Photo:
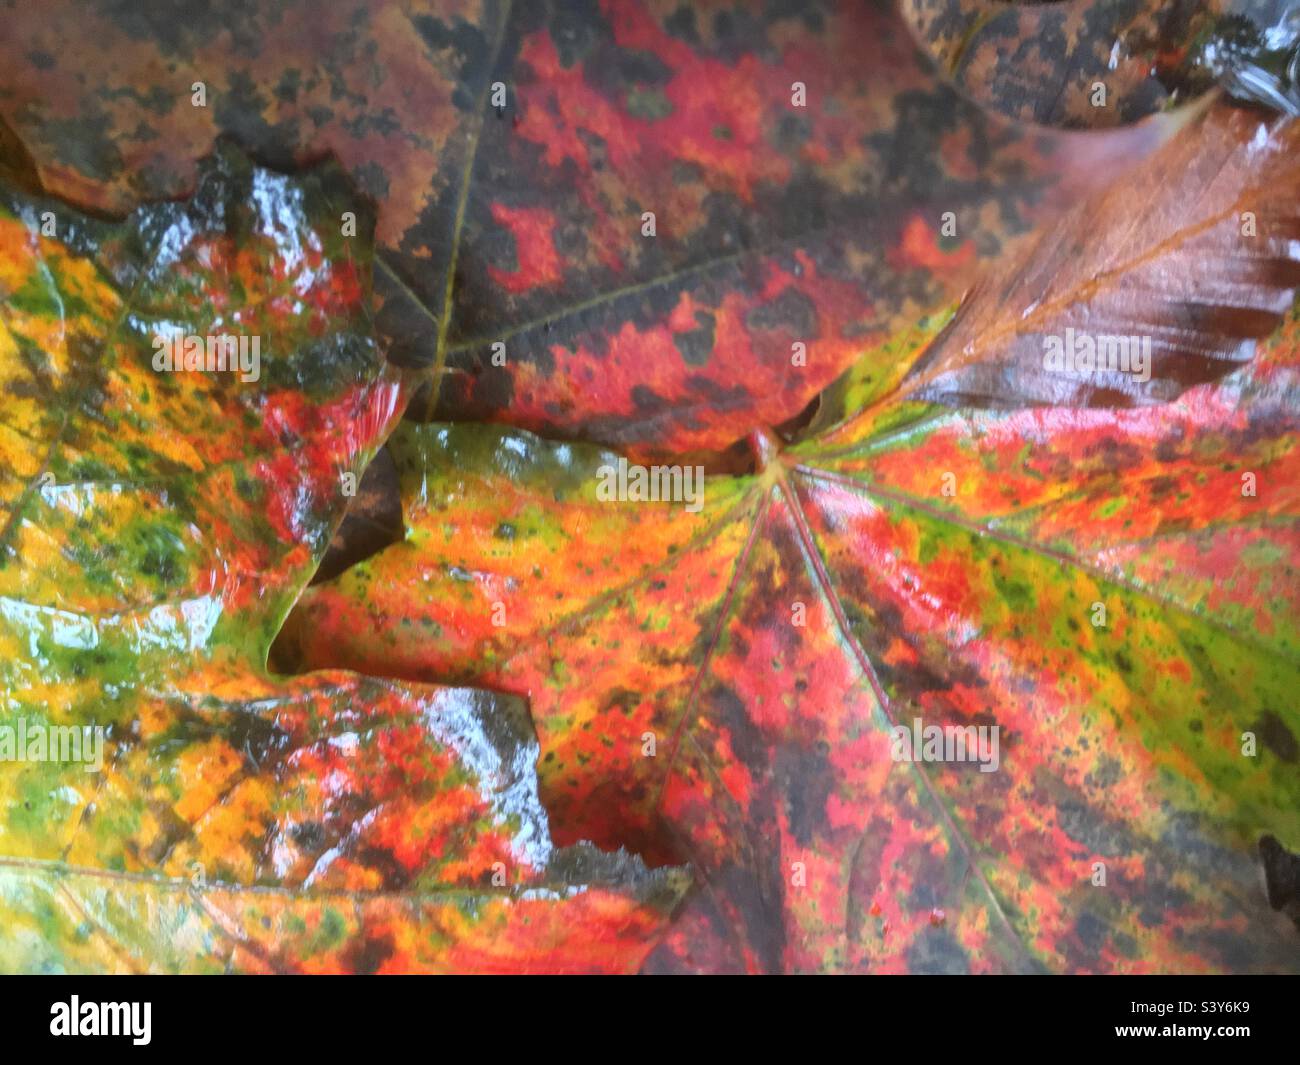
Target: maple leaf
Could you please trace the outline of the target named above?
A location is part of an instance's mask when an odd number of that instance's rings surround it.
[[[945,333],[912,369],[901,390],[909,396],[983,405],[1125,406],[1169,401],[1191,385],[1219,377],[1252,357],[1256,341],[1272,332],[1287,309],[1300,276],[1295,240],[1300,231],[1299,125],[1285,117],[1265,118],[1249,110],[1221,107],[1214,110],[1141,164],[1126,181],[1076,206],[1020,260],[981,279]],[[1044,354],[1053,338],[1062,343],[1073,334],[1134,340],[1130,366],[1090,375],[1044,374]],[[1155,187],[1168,174],[1156,203],[1134,204],[1133,189]],[[1097,232],[1116,234],[1112,240],[1096,240]]]
[[[1191,41],[1213,29],[1217,5],[1206,0],[1074,0],[1046,5],[1015,5],[995,0],[904,0],[902,8],[920,36],[956,83],[976,99],[1022,121],[1090,129],[1134,121],[1169,104],[1170,56],[1186,54]]]
[[[0,969],[131,971],[629,970],[638,967],[685,885],[680,870],[648,870],[630,855],[552,846],[535,784],[536,740],[520,700],[477,691],[380,681],[338,672],[280,680],[264,669],[269,641],[321,556],[343,509],[347,477],[356,478],[401,411],[402,387],[369,333],[370,218],[334,167],[288,179],[225,148],[202,169],[193,200],[145,208],[121,225],[87,219],[54,202],[3,193],[0,212],[0,712]],[[159,368],[158,336],[237,338],[235,351],[257,351],[257,363],[176,373]],[[340,236],[343,208],[358,213],[357,237]]]
[[[11,12],[0,48],[0,103],[49,191],[108,210],[183,191],[215,135],[225,131],[262,159],[280,165],[333,152],[380,206],[376,323],[389,355],[426,386],[413,408],[419,418],[480,418],[647,451],[723,450],[758,424],[782,424],[856,359],[956,297],[978,272],[1063,208],[1157,144],[1177,119],[1091,136],[1023,126],[983,111],[944,80],[893,4],[846,2],[795,8],[749,5],[713,12],[635,2],[609,4],[393,3],[279,4],[265,12],[244,11],[233,27],[206,5],[86,6],[66,1]]]
[[[1295,127],[1204,107],[1099,137],[1022,126],[980,109],[939,75],[892,4],[710,11],[635,2],[589,5],[287,3],[229,26],[205,4],[50,6],[11,17],[0,50],[0,177],[112,211],[189,188],[197,159],[220,132],[285,166],[332,151],[381,207],[375,324],[395,372],[370,338],[370,211],[336,176],[291,181],[223,151],[189,204],[150,208],[122,227],[73,216],[54,202],[6,195],[0,271],[0,381],[10,398],[0,436],[0,713],[29,759],[0,773],[0,966],[27,969],[309,970],[1269,970],[1293,967],[1296,813],[1296,327],[1293,315],[1253,364],[1243,366],[1286,309],[1297,277]],[[1142,54],[1122,55],[1105,117],[1083,111],[1078,89],[1115,55],[1098,48],[1116,11],[1168,44],[1164,19],[1140,0],[1006,12],[963,37],[965,90],[1027,118],[1098,126],[1157,106]],[[607,482],[626,488],[626,455],[490,426],[404,424],[385,453],[405,511],[406,539],[348,569],[402,522],[375,463],[345,524],[343,483],[363,469],[417,387],[416,417],[476,416],[653,453],[721,450],[751,429],[752,471],[733,477],[734,447],[699,482],[689,462],[671,478],[691,506],[611,506]],[[273,341],[258,381],[150,373],[150,335],[216,330]],[[1042,360],[1043,342],[1105,329],[1155,340],[1150,377],[1058,374]],[[987,58],[1029,27],[1048,44],[1030,67],[1060,75],[1047,93]],[[105,747],[99,773],[31,753],[54,730]],[[899,760],[925,726],[972,743],[973,759]],[[318,583],[288,620],[276,661],[326,670],[286,679],[266,672],[268,644],[313,571]],[[1250,94],[1294,111],[1293,83],[1247,66]],[[688,857],[700,886],[652,955],[683,892]],[[983,3],[909,3],[965,16]],[[1129,167],[1127,183],[1064,210]],[[348,209],[359,214],[361,237],[336,237]],[[828,381],[804,430],[790,420]]]
[[[1116,319],[1108,291],[1143,284],[1153,317],[1197,307],[1168,264],[1198,251],[1204,352],[1239,350],[1216,308],[1245,293],[1276,323],[1278,272],[1295,282],[1294,132],[1229,109],[1211,112],[1167,149],[1176,160],[1200,145],[1217,177],[1181,232],[1156,205],[1134,197],[1084,211],[1121,239],[1105,286],[1084,266],[1055,278],[1056,257],[1031,249],[1008,292],[1033,304],[1044,261],[1052,309],[1018,317],[1015,299],[1000,317],[978,296],[944,333],[938,317],[896,340],[893,365],[871,359],[828,398],[829,424],[793,447],[757,431],[753,475],[705,477],[701,496],[678,474],[685,503],[609,503],[602,489],[623,460],[613,452],[488,426],[403,424],[389,441],[401,486],[406,538],[307,593],[288,620],[278,653],[301,668],[339,666],[418,681],[470,683],[527,696],[542,745],[541,788],[558,837],[630,845],[656,862],[690,858],[701,886],[649,964],[651,970],[1181,971],[1295,969],[1293,933],[1259,886],[1260,852],[1270,861],[1270,893],[1284,895],[1274,848],[1300,839],[1299,720],[1292,695],[1300,678],[1297,402],[1300,320],[1293,311],[1256,361],[1169,359],[1151,379],[1188,389],[1176,401],[1124,409],[957,410],[920,400],[935,380],[1001,378],[1011,403],[1107,401],[1104,390],[1051,392],[1039,341],[1095,302],[1098,327]],[[897,743],[929,728],[962,729],[979,758],[900,759]],[[1260,228],[1228,255],[1219,216],[1253,188]],[[1260,172],[1279,195],[1261,193],[1236,153],[1264,144]],[[1039,346],[986,339],[1009,317]]]
[[[976,101],[1022,121],[1074,128],[1100,128],[1137,120],[1177,101],[1194,98],[1220,83],[1237,99],[1257,102],[1292,116],[1300,110],[1300,88],[1292,74],[1299,27],[1286,0],[1065,0],[1048,4],[1010,4],[1000,0],[902,0],[901,8],[920,37],[956,83]]]

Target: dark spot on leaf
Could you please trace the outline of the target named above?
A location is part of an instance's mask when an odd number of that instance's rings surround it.
[[[313,585],[333,578],[392,544],[400,542],[405,533],[398,476],[394,461],[387,447],[382,447],[361,476],[355,496],[349,502],[347,510],[312,580]]]
[[[1265,710],[1252,728],[1267,748],[1282,761],[1288,764],[1293,764],[1300,760],[1300,744],[1279,715],[1271,710]]]
[[[356,941],[344,952],[344,961],[350,971],[357,974],[366,975],[377,973],[394,952],[394,945],[391,936],[385,936],[381,938],[367,938]]]
[[[1286,910],[1297,923],[1300,930],[1300,855],[1290,852],[1273,835],[1266,835],[1259,840],[1258,849],[1264,872],[1267,897],[1270,907],[1276,910]]]
[[[713,314],[707,311],[697,311],[694,316],[699,328],[688,332],[674,333],[673,340],[684,361],[692,366],[706,365],[713,350],[715,321]]]

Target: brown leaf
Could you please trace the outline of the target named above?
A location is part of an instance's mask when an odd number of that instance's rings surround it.
[[[1214,380],[1252,357],[1256,340],[1271,333],[1289,305],[1300,271],[1300,123],[1217,104],[1126,179],[1078,205],[1055,230],[1042,236],[1023,258],[980,284],[901,387],[910,397],[1000,408],[1028,404],[1123,407],[1170,401],[1195,384]]]
[[[784,424],[853,363],[920,316],[952,303],[985,266],[1018,249],[1031,231],[1159,142],[1176,120],[1089,135],[1021,126],[966,100],[920,50],[894,4],[841,0],[821,5],[665,5],[636,0],[604,5],[498,3],[494,0],[290,0],[225,12],[198,0],[137,4],[51,0],[8,12],[0,39],[0,110],[26,142],[48,192],[116,213],[140,200],[182,196],[213,139],[225,134],[259,160],[282,168],[333,153],[378,208],[375,327],[390,359],[423,385],[411,407],[419,417],[492,420],[647,452],[723,451],[756,427]]]

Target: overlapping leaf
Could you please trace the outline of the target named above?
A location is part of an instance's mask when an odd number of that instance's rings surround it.
[[[1161,64],[1211,26],[1217,4],[1207,0],[1078,0],[1041,4],[1016,4],[998,0],[904,0],[903,7],[919,34],[959,85],[974,97],[1024,121],[1080,128],[1104,127],[1134,121],[1167,105],[1169,92],[1157,76]]]
[[[909,395],[1007,407],[1031,403],[1083,406],[1118,406],[1169,401],[1192,384],[1215,379],[1251,358],[1256,340],[1273,332],[1300,282],[1300,123],[1223,106],[1215,109],[1141,165],[1130,179],[1074,208],[1052,232],[1043,235],[1025,258],[983,278],[941,341],[936,343],[903,387]],[[1091,337],[1099,372],[1064,373],[1043,359],[1053,341],[1061,351],[1079,335]]]
[[[1300,322],[1293,311],[1262,355],[1218,384],[1196,385],[1171,404],[1122,410],[955,411],[919,402],[896,387],[906,367],[875,366],[836,393],[861,405],[858,414],[785,451],[764,431],[752,438],[760,469],[750,477],[709,476],[701,505],[601,501],[602,470],[618,467],[616,454],[484,426],[403,426],[392,439],[407,523],[406,539],[308,593],[288,621],[281,652],[305,667],[341,666],[422,681],[451,680],[527,695],[542,743],[542,793],[561,837],[627,843],[662,861],[691,857],[702,883],[651,969],[1187,971],[1294,969],[1294,931],[1261,889],[1257,842],[1269,835],[1294,849],[1300,834],[1299,720],[1292,695],[1300,678],[1300,503],[1296,445]],[[894,761],[891,728],[922,724],[1000,728],[999,766]],[[1263,200],[1259,234],[1280,239],[1295,204]]]
[[[688,853],[704,872],[705,887],[660,965],[697,967],[1112,971],[1291,968],[1296,956],[1285,922],[1265,905],[1253,849],[1260,833],[1297,838],[1297,604],[1295,321],[1264,371],[1162,408],[1090,415],[1064,411],[966,416],[934,410],[909,430],[803,445],[752,478],[715,481],[698,516],[672,505],[597,502],[598,470],[614,456],[495,429],[403,426],[394,440],[407,508],[407,540],[309,593],[288,628],[305,660],[422,679],[453,677],[528,695],[542,741],[542,793],[562,835],[628,842],[664,858]],[[891,762],[888,727],[919,717],[927,724],[997,724],[1003,732],[1000,770]],[[1256,757],[1242,756],[1243,733],[1259,737]],[[1259,495],[1242,495],[1244,472],[1255,474]],[[958,494],[941,494],[950,471]]]
[[[193,201],[145,208],[124,225],[99,225],[50,202],[6,195],[0,208],[0,748],[0,969],[89,971],[622,970],[639,966],[681,889],[680,874],[586,847],[555,851],[535,789],[536,743],[520,701],[481,692],[376,681],[338,672],[280,681],[263,668],[270,639],[321,555],[343,509],[346,475],[357,475],[401,411],[401,386],[368,333],[370,226],[334,169],[290,180],[224,150],[205,169]],[[225,371],[171,373],[153,367],[157,334],[257,337],[262,361],[255,381]],[[340,236],[343,208],[361,212],[357,238]]]
[[[1300,168],[1295,164],[1300,133],[1296,123],[1251,108],[1212,106],[1134,170],[1132,177],[1079,203],[1016,258],[983,276],[961,303],[902,332],[875,357],[861,360],[822,394],[804,435],[819,435],[895,390],[911,398],[1006,408],[1033,404],[1081,407],[1111,407],[1167,402],[1195,384],[1216,380],[1253,357],[1257,340],[1276,329],[1300,280]],[[1051,363],[1047,353],[1072,345],[1074,336],[1091,339],[1096,372]],[[905,417],[907,408],[887,405],[878,413]],[[912,363],[899,355],[923,348],[924,355]]]
[[[1050,240],[951,317],[952,296],[1063,202],[1151,148],[1174,122],[1101,139],[1028,131],[980,112],[944,85],[886,5],[707,9],[635,2],[595,5],[287,3],[223,34],[207,4],[15,19],[1,46],[0,107],[33,151],[15,156],[1,125],[8,177],[119,210],[190,183],[192,161],[220,130],[287,163],[333,149],[383,207],[378,325],[390,355],[427,384],[417,414],[476,415],[637,451],[721,448],[755,424],[777,424],[865,351],[853,372],[823,397],[810,439],[786,449],[762,428],[750,436],[757,469],[744,477],[710,475],[700,509],[600,500],[598,485],[620,457],[591,446],[463,424],[404,425],[393,441],[407,538],[310,592],[290,620],[280,654],[302,666],[348,667],[288,679],[265,673],[266,645],[331,537],[344,473],[359,472],[403,404],[361,327],[369,257],[335,235],[342,211],[366,211],[333,180],[298,185],[225,156],[192,205],[150,209],[125,228],[72,219],[55,204],[11,200],[1,261],[0,679],[5,723],[108,729],[102,771],[40,761],[0,769],[0,964],[9,969],[624,970],[642,965],[682,889],[682,874],[563,842],[632,846],[659,864],[690,857],[700,884],[650,970],[1273,970],[1295,967],[1281,871],[1300,841],[1296,534],[1297,325],[1293,315],[1259,361],[1210,386],[1241,362],[1295,281],[1294,174],[1262,125],[1258,157],[1235,115],[1219,151],[1187,151],[1194,238],[1114,191],[1110,209],[1078,215],[1110,230],[1101,278]],[[1179,332],[1151,390],[1045,388],[1038,345],[1065,324],[1171,326]],[[160,326],[259,334],[272,342],[257,386],[148,371],[149,337]],[[997,771],[970,763],[905,764],[891,758],[891,727],[997,725]],[[1178,402],[1118,413],[1052,408],[968,413],[926,403]],[[1258,243],[1223,255],[1241,210],[1258,214]]]
[[[923,41],[961,88],[983,104],[1024,121],[1076,128],[1101,128],[1134,121],[1178,101],[1193,98],[1220,82],[1237,98],[1255,101],[1294,115],[1300,107],[1300,87],[1287,69],[1293,64],[1300,26],[1291,0],[1064,0],[1048,3],[1011,3],[1004,0],[904,0],[901,7]]]
[[[711,9],[652,2],[515,4],[459,2],[284,4],[226,19],[218,9],[179,1],[146,10],[110,3],[42,6],[13,12],[0,51],[0,108],[28,143],[47,188],[110,209],[186,187],[193,162],[221,130],[276,163],[333,151],[381,206],[377,322],[394,361],[418,369],[429,388],[417,404],[420,416],[485,418],[645,450],[721,449],[755,425],[783,423],[857,357],[956,296],[977,270],[1083,189],[1105,181],[1160,138],[1159,127],[1084,136],[1023,128],[982,112],[939,77],[892,4],[835,2],[791,8],[750,3]],[[204,82],[206,106],[191,105],[194,82]],[[655,236],[643,236],[644,212],[655,213]]]

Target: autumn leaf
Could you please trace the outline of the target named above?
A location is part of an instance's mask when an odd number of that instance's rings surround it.
[[[700,886],[647,967],[653,971],[1293,971],[1294,930],[1261,887],[1260,841],[1300,839],[1299,720],[1292,695],[1300,678],[1297,398],[1300,321],[1294,308],[1254,361],[1183,379],[1173,401],[1124,409],[949,409],[900,384],[944,342],[946,315],[915,324],[835,395],[858,406],[793,446],[760,429],[751,437],[756,472],[739,478],[678,468],[678,502],[635,502],[634,471],[617,453],[487,426],[402,424],[389,441],[402,491],[405,539],[303,595],[276,648],[296,668],[342,667],[415,681],[467,683],[527,696],[542,746],[541,793],[560,838],[629,845],[655,862],[691,860]],[[1164,254],[1185,265],[1184,247],[1159,235],[1166,201],[1153,194],[1135,225],[1119,210],[1103,216],[1097,252],[1132,258],[1155,311],[1193,290],[1212,307],[1262,250],[1206,256],[1197,289],[1172,290],[1178,271],[1143,273]],[[1287,138],[1248,113],[1214,111],[1184,134],[1205,149],[1209,219],[1256,185],[1255,171],[1235,163],[1232,145],[1260,141],[1283,153]],[[991,728],[977,761],[898,761],[895,729]],[[1260,245],[1285,263],[1295,202],[1278,174],[1258,195]],[[1113,305],[1064,268],[1060,287],[1105,323]],[[1002,318],[976,315],[970,367],[1005,351],[986,337]],[[1012,292],[1030,291],[1044,258],[1031,252]],[[1241,289],[1277,319],[1276,288]],[[1035,336],[1069,317],[1066,298],[1057,317],[1029,318]],[[1201,315],[1206,343],[1219,343],[1221,317]],[[1282,866],[1267,847],[1275,896]],[[1009,376],[1011,401],[1033,399]],[[1187,203],[1177,179],[1164,192]]]
[[[104,726],[104,771],[89,775],[82,764],[5,772],[7,854],[0,858],[0,968],[7,972],[634,972],[659,936],[686,883],[677,869],[647,871],[638,859],[585,846],[552,847],[533,772],[538,750],[522,701],[470,690],[387,683],[333,671],[284,684],[210,666],[153,675],[164,694],[142,692],[116,702],[111,715],[77,706],[41,713],[24,700],[29,751],[38,728]]]
[[[1009,3],[1004,0],[903,0],[901,8],[921,39],[959,87],[980,103],[1022,121],[1080,129],[1104,128],[1139,119],[1181,101],[1192,99],[1220,84],[1240,100],[1253,101],[1294,115],[1300,107],[1300,88],[1288,73],[1300,29],[1288,0],[1064,0],[1050,3]]]
[[[943,78],[892,4],[843,2],[798,9],[745,4],[732,12],[629,2],[598,5],[471,3],[287,3],[228,22],[215,8],[176,0],[158,6],[52,3],[11,12],[0,50],[0,109],[27,144],[47,190],[110,211],[188,188],[194,162],[223,131],[263,160],[282,166],[332,151],[380,207],[376,322],[390,358],[425,385],[413,408],[419,418],[479,418],[651,452],[721,451],[758,424],[781,425],[855,360],[955,298],[976,275],[1084,191],[1105,183],[1159,142],[1177,119],[1087,136],[1022,126],[981,110]]]
[[[867,409],[887,418],[907,417],[907,406],[876,402],[900,394],[958,405],[1114,407],[1167,402],[1195,384],[1216,380],[1252,358],[1257,340],[1276,329],[1300,280],[1300,170],[1294,163],[1298,130],[1294,123],[1252,109],[1212,106],[1134,170],[1133,177],[1081,201],[1019,255],[982,277],[960,303],[919,321],[853,367],[823,393],[801,436],[819,436]],[[1068,372],[1048,364],[1048,356],[1088,336],[1098,373]]]
[[[0,210],[0,662],[0,968],[9,971],[623,971],[640,966],[682,890],[684,874],[585,846],[555,849],[536,792],[537,741],[520,700],[477,691],[396,683],[337,672],[278,680],[264,669],[270,640],[323,553],[344,508],[346,479],[357,477],[401,412],[401,385],[368,330],[372,220],[363,213],[355,237],[343,237],[337,219],[351,192],[335,167],[288,179],[225,149],[204,165],[193,200],[143,208],[122,225],[87,220],[55,202],[4,193]],[[160,368],[157,336],[234,339],[238,367]]]
[[[689,968],[1152,971],[1292,969],[1296,953],[1258,887],[1253,841],[1263,832],[1296,839],[1297,562],[1295,371],[1297,324],[1293,318],[1260,373],[1192,392],[1171,406],[1089,415],[1069,410],[961,415],[934,408],[910,429],[799,445],[750,478],[710,479],[703,508],[597,501],[600,469],[618,463],[612,454],[482,426],[402,426],[393,437],[408,527],[405,540],[306,594],[285,635],[305,666],[336,665],[422,680],[453,678],[527,695],[542,742],[542,794],[561,836],[633,845],[663,860],[690,855],[704,881],[661,966]],[[891,762],[891,725],[999,725],[1000,769]],[[1242,757],[1243,733],[1259,737],[1256,757]],[[1248,471],[1260,494],[1241,494]],[[941,494],[950,472],[958,494]]]
[[[976,99],[1022,121],[1086,129],[1132,122],[1170,104],[1169,57],[1185,51],[1197,35],[1213,29],[1216,4],[1205,0],[1072,0],[1057,3],[1021,5],[998,0],[904,0],[903,7],[910,22],[957,84]]]
[[[1015,406],[1033,402],[1074,406],[1122,406],[1171,400],[1191,385],[1216,378],[1251,358],[1256,340],[1273,332],[1300,282],[1300,125],[1234,108],[1216,108],[1142,164],[1127,181],[1079,204],[1021,260],[983,278],[943,337],[916,368],[902,390],[919,398],[946,398],[970,404]],[[1077,334],[1132,341],[1128,365],[1081,377],[1052,372],[1044,361],[1052,337],[1061,345]],[[1109,361],[1110,349],[1094,351],[1094,357]],[[1097,232],[1117,234],[1113,240],[1097,241]],[[1154,204],[1144,192],[1161,189]]]
[[[1294,970],[1300,811],[1298,433],[1300,340],[1295,124],[1206,99],[1125,127],[1221,76],[1230,94],[1295,114],[1294,29],[1280,9],[1229,40],[1222,15],[1243,5],[1104,0],[1010,8],[974,0],[724,6],[427,0],[240,8],[178,0],[149,5],[55,3],[10,11],[0,49],[0,216],[0,969],[29,971],[460,972],[578,971],[1171,972]],[[1151,339],[1149,371],[1052,365],[1053,344]],[[214,338],[253,362],[199,374],[156,367],[157,337]],[[332,154],[343,166],[280,174]]]

